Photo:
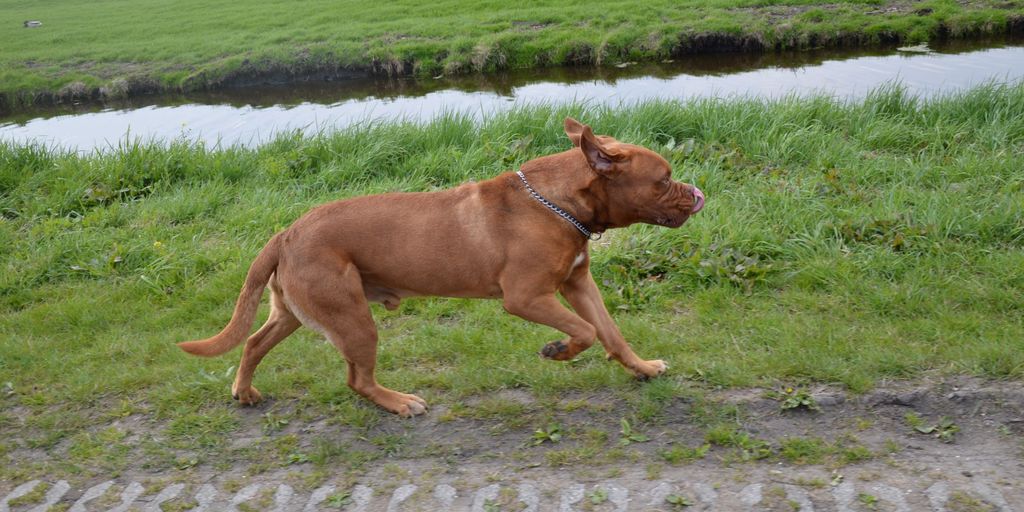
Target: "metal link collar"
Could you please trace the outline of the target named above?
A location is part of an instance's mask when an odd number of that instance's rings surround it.
[[[556,205],[552,203],[536,192],[530,185],[522,171],[517,171],[516,173],[522,181],[530,194],[534,198],[549,209],[569,222],[587,238],[593,241],[601,240],[602,233],[598,232],[592,232],[570,214]]]

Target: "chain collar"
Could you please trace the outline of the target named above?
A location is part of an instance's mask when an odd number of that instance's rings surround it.
[[[522,171],[517,171],[516,173],[522,181],[531,196],[552,211],[572,224],[577,229],[588,239],[594,241],[600,240],[603,233],[599,232],[593,232],[587,228],[580,222],[570,214],[556,205],[552,203],[536,192],[530,185]]]

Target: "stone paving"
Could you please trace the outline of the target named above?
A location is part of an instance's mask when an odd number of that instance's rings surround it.
[[[1024,510],[1024,503],[1011,487],[1009,494],[999,488],[1007,485],[975,478],[968,482],[953,484],[939,481],[922,488],[899,488],[883,483],[862,483],[840,482],[823,489],[785,483],[728,483],[662,479],[625,486],[616,479],[587,484],[571,483],[554,486],[552,480],[506,483],[497,482],[474,488],[459,488],[447,483],[428,485],[404,484],[381,491],[360,484],[344,491],[340,500],[327,501],[340,496],[336,485],[325,485],[308,492],[298,492],[290,485],[270,482],[250,484],[234,492],[219,490],[211,484],[203,484],[186,493],[186,484],[175,483],[147,494],[140,482],[104,481],[83,489],[74,489],[66,480],[51,482],[41,501],[16,507],[18,511],[43,512],[63,502],[59,510],[82,512],[95,510],[159,512],[173,500],[187,498],[192,511],[272,510],[279,512],[347,509],[351,511],[454,510],[489,512],[495,510],[544,511],[611,510],[616,512],[658,510],[713,510],[730,511],[781,510],[853,512],[862,510],[917,511],[1013,511]],[[16,486],[0,502],[0,512],[12,511],[10,502],[29,493],[43,482],[37,479]],[[273,489],[273,499],[255,507],[250,501],[268,489]],[[95,505],[116,483],[121,491],[105,500],[106,506]],[[690,504],[686,506],[669,503],[670,496],[684,496]]]

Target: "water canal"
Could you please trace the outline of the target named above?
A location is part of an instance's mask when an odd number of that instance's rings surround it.
[[[129,138],[166,141],[184,137],[214,145],[256,145],[282,132],[298,130],[306,132],[328,131],[364,121],[400,119],[423,121],[445,112],[460,112],[480,116],[521,105],[568,102],[613,106],[654,99],[681,100],[704,97],[777,97],[787,95],[826,94],[840,99],[857,98],[884,84],[898,82],[915,95],[926,96],[959,90],[987,82],[1015,82],[1024,79],[1024,41],[994,43],[954,44],[922,51],[818,51],[784,54],[725,54],[689,57],[685,60],[605,69],[583,68],[532,70],[490,75],[420,80],[383,78],[279,85],[272,84],[184,95],[142,97],[116,103],[68,105],[0,118],[0,139],[19,142],[30,141],[87,151],[112,147]]]

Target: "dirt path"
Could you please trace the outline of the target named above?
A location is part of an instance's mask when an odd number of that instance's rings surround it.
[[[409,421],[385,420],[362,435],[388,453],[353,468],[342,463],[322,465],[301,461],[253,470],[259,453],[184,469],[146,470],[144,460],[116,476],[64,474],[18,481],[0,479],[0,512],[34,510],[194,510],[528,510],[680,510],[955,511],[1024,510],[1024,383],[988,382],[959,378],[935,382],[892,385],[856,398],[825,387],[810,394],[821,411],[781,410],[779,401],[763,390],[708,392],[704,402],[716,404],[715,414],[735,415],[737,429],[695,428],[698,405],[684,400],[667,408],[661,420],[624,434],[613,397],[587,397],[588,407],[579,406],[580,398],[564,399],[563,413],[551,418],[567,435],[556,442],[509,418],[500,423],[461,418],[445,407],[434,408],[427,417]],[[295,439],[299,447],[324,430],[344,430],[315,422],[290,424],[279,435]],[[504,392],[499,400],[532,403],[525,393]],[[255,423],[252,431],[234,438],[241,446],[262,435]],[[18,451],[8,458],[17,464],[20,457],[47,456]]]

